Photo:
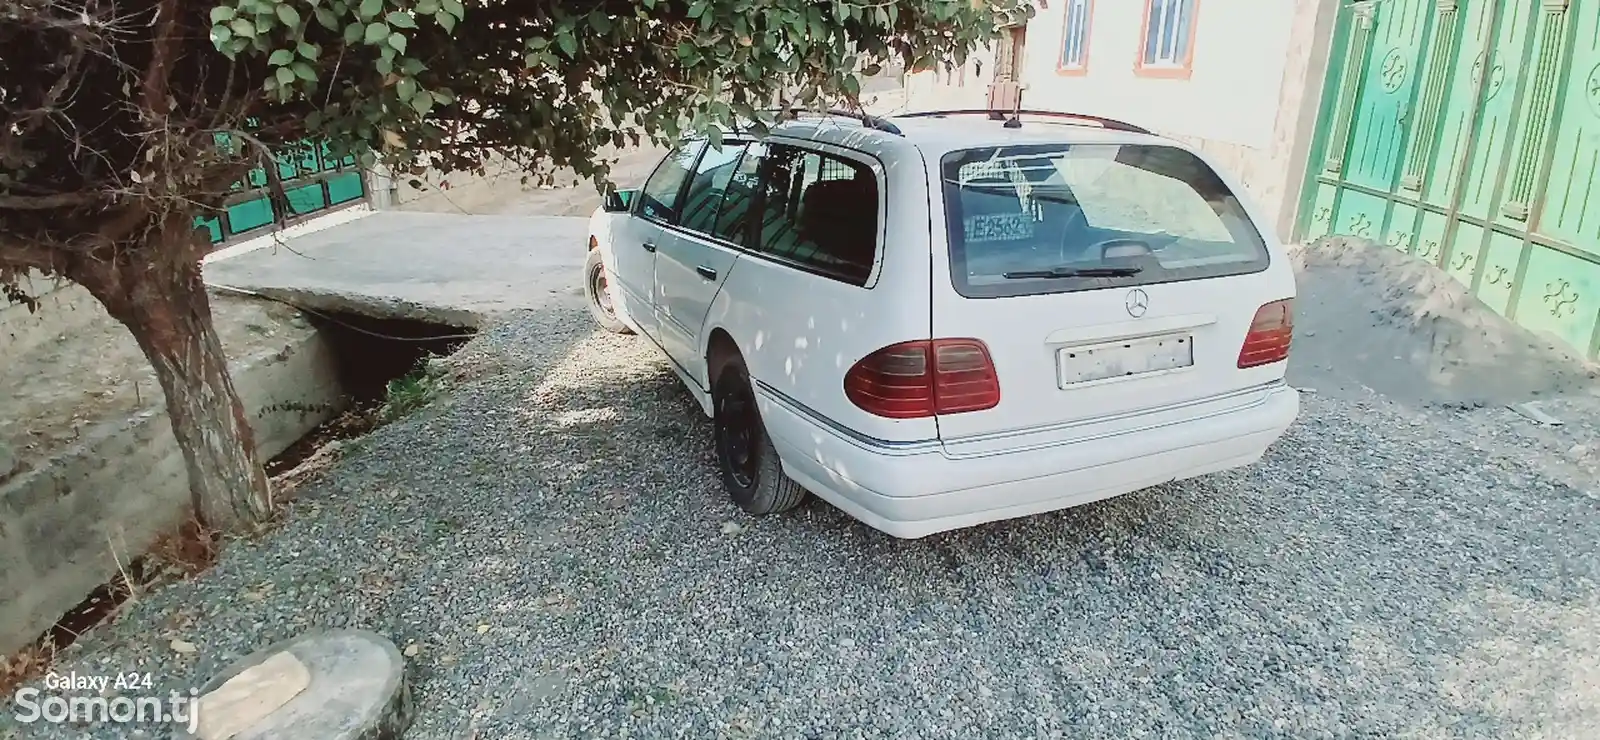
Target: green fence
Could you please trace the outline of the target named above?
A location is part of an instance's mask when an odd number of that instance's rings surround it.
[[[1591,358],[1600,358],[1600,0],[1358,0],[1341,6],[1298,232],[1308,239],[1335,233],[1370,238],[1437,264],[1470,288],[1491,307],[1523,325],[1557,335]]]
[[[197,219],[197,225],[208,231],[212,244],[220,244],[268,230],[274,222],[299,219],[341,205],[364,199],[366,195],[364,182],[354,156],[333,157],[326,145],[308,144],[288,149],[277,157],[277,169],[287,197],[284,205],[275,204],[268,194],[268,171],[262,167],[251,170],[243,181],[236,183],[221,215]],[[219,146],[228,146],[224,136],[219,142]]]

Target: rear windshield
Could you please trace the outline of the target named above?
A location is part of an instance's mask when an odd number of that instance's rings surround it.
[[[1053,144],[976,148],[948,153],[941,163],[953,282],[960,295],[977,298],[1055,293],[1237,275],[1265,270],[1269,260],[1264,241],[1233,193],[1203,161],[1183,149],[1159,145]]]

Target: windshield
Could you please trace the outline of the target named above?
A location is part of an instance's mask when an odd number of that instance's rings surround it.
[[[1233,193],[1203,161],[1183,149],[1162,145],[1052,144],[966,149],[946,154],[941,163],[953,282],[958,292],[966,297],[998,297],[1118,287],[1252,273],[1266,269],[1269,259],[1263,239]]]

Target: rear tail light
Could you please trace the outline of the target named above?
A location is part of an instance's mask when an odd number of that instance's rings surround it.
[[[845,376],[845,393],[852,403],[869,413],[886,418],[905,419],[983,410],[998,406],[1000,391],[996,370],[985,345],[977,339],[939,339],[900,343],[883,348],[858,361]]]
[[[1262,305],[1255,314],[1240,351],[1237,366],[1242,369],[1269,364],[1286,360],[1289,354],[1293,331],[1293,299],[1285,299]]]

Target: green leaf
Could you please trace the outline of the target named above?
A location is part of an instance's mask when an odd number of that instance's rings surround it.
[[[401,64],[401,68],[406,74],[414,76],[419,74],[427,69],[426,65],[420,60],[415,58],[405,58]]]
[[[526,43],[527,47],[532,50],[535,50],[547,48],[550,40],[544,37],[535,36],[528,39]]]
[[[388,44],[398,52],[403,54],[406,49],[408,40],[405,35],[398,33],[394,33],[387,37]]]
[[[698,48],[690,42],[680,42],[676,50],[677,57],[691,66],[697,63],[702,58]]]
[[[569,56],[575,56],[577,49],[577,41],[568,28],[562,28],[557,35],[556,41],[561,50]]]
[[[273,66],[285,66],[294,60],[294,53],[286,49],[280,49],[273,51],[267,62]]]
[[[845,90],[850,96],[854,97],[860,95],[860,83],[856,76],[850,75],[843,79],[843,86]]]
[[[441,0],[441,9],[453,16],[459,21],[464,15],[464,7],[461,0]]]
[[[301,17],[298,11],[290,5],[286,3],[277,6],[276,11],[277,17],[286,27],[293,28],[297,28],[301,22]]]
[[[431,15],[439,10],[439,4],[438,0],[420,0],[415,7],[417,13],[423,15]]]
[[[297,51],[300,56],[309,60],[316,60],[320,54],[320,48],[313,44],[301,41],[297,45]]]
[[[249,38],[255,38],[257,32],[253,23],[247,19],[241,18],[236,18],[229,23],[229,28],[231,29],[234,36]]]
[[[211,9],[209,17],[213,25],[221,24],[234,18],[235,12],[233,8],[228,6],[218,6]]]
[[[687,13],[688,19],[698,19],[705,13],[708,7],[708,3],[703,0],[698,0],[692,3]]]
[[[302,80],[313,82],[317,80],[317,75],[313,67],[304,61],[296,61],[290,66],[295,76]]]
[[[440,25],[448,33],[452,32],[457,22],[457,18],[446,11],[442,9],[435,14],[435,19]]]
[[[363,20],[370,20],[374,18],[381,12],[383,5],[383,0],[363,0],[358,7],[358,16]]]
[[[403,101],[408,101],[417,93],[417,85],[414,79],[407,77],[397,81],[395,88],[396,95]]]
[[[413,109],[420,115],[426,115],[431,109],[434,102],[432,97],[427,91],[418,91],[409,101]]]
[[[880,74],[882,71],[882,65],[877,63],[872,63],[863,68],[862,73],[868,76],[874,76]]]
[[[365,26],[363,38],[364,43],[371,45],[375,45],[384,41],[390,34],[389,28],[385,24],[376,22]]]
[[[375,64],[375,68],[380,76],[387,76],[393,72],[393,63],[391,58],[382,56]],[[386,48],[385,51],[393,51]]]
[[[233,38],[233,34],[230,28],[224,25],[220,25],[212,27],[211,36],[214,45],[221,49],[226,42]]]
[[[286,86],[292,83],[295,79],[295,75],[293,71],[286,67],[279,67],[275,73],[276,79],[281,86]]]
[[[589,16],[590,24],[595,30],[601,34],[608,34],[612,27],[612,22],[611,18],[603,13],[594,13]]]
[[[326,8],[319,7],[315,11],[315,16],[319,24],[330,30],[337,30],[339,27],[339,20],[337,15],[332,11]]]
[[[385,15],[386,19],[390,25],[399,28],[409,29],[416,28],[416,23],[413,17],[407,13],[398,11],[394,11]]]
[[[352,44],[361,39],[366,26],[359,22],[348,24],[344,30],[343,39],[346,44]]]

